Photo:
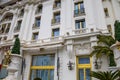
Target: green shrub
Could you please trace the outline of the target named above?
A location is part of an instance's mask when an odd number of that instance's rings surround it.
[[[20,54],[20,42],[19,38],[16,38],[12,49],[11,53],[16,54]]]

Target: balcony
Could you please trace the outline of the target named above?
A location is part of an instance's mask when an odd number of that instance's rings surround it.
[[[51,25],[52,23],[52,25],[56,25],[60,24],[60,18],[55,18],[57,19],[53,18],[52,21]]]
[[[85,9],[76,9],[78,10],[74,10],[74,17],[78,17],[79,16],[85,15]]]
[[[84,28],[80,29],[77,29],[73,30],[74,34],[77,35],[84,33],[88,33],[88,28]]]
[[[42,46],[50,44],[54,44],[61,43],[65,40],[64,39],[62,36],[57,36],[59,37],[52,37],[38,40],[32,40],[25,43],[29,46],[35,46],[39,45],[40,46],[41,45]]]

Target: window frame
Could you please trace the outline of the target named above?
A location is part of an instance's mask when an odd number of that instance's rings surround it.
[[[92,60],[90,56],[78,56],[76,58],[76,64],[77,70],[76,68],[77,72],[76,70],[77,74],[77,80],[81,80],[78,78],[80,78],[79,74],[80,76],[79,71],[81,69],[83,69],[84,75],[84,80],[86,80],[86,69],[90,69],[91,71],[92,67]],[[79,58],[85,58],[88,57],[90,59],[90,63],[88,64],[79,64],[79,60],[78,62]],[[91,79],[89,80],[92,80],[92,78],[90,76]]]
[[[31,80],[32,70],[48,70],[50,74],[50,72],[52,69],[54,74],[55,68],[55,54],[43,54],[41,55],[32,55],[31,61],[30,72],[29,80]],[[49,65],[45,66],[41,66],[43,65],[39,66],[32,66],[33,62],[32,64],[33,60],[33,56],[43,56],[44,55],[49,55],[54,56],[54,65],[50,65],[49,67]],[[50,75],[51,74],[47,75],[50,76]],[[55,77],[55,74],[54,75]],[[54,80],[54,77],[53,78]]]

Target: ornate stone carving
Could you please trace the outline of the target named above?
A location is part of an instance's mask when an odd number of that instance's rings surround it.
[[[83,43],[78,45],[77,44],[74,48],[76,56],[77,55],[83,55],[90,54],[91,51],[91,47],[90,43]]]

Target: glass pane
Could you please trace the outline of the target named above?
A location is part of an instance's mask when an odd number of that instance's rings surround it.
[[[41,78],[43,80],[54,80],[54,70],[32,70],[31,75],[31,79],[29,80],[34,80],[34,78]]]
[[[88,57],[89,58],[85,57],[87,58],[79,58],[79,64],[89,64],[90,62],[90,58]]]
[[[75,24],[75,29],[80,29],[80,24],[81,23],[77,22]]]
[[[54,80],[54,70],[50,70],[50,80]]]
[[[0,79],[1,79],[5,78],[8,74],[8,73],[7,69],[3,67],[0,71]]]
[[[55,36],[59,36],[59,28],[57,29],[53,29],[53,35]]]
[[[79,80],[84,80],[84,69],[79,69]]]
[[[91,80],[90,75],[90,69],[86,69],[86,80]]]
[[[33,56],[32,65],[33,66],[49,66],[54,65],[54,55],[43,55],[41,56]]]
[[[84,27],[86,26],[85,21],[80,22],[82,23],[82,28],[86,28]]]

